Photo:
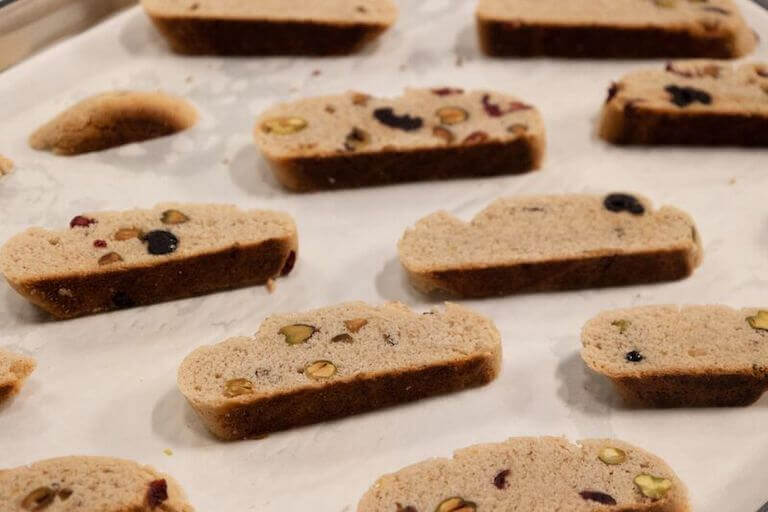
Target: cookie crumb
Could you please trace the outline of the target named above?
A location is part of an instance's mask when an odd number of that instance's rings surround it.
[[[168,448],[165,448],[163,451],[163,453],[167,456],[172,456],[173,454],[173,453],[172,449]]]
[[[12,172],[14,167],[14,162],[10,159],[0,154],[0,176],[3,176]]]
[[[276,283],[274,279],[271,278],[267,280],[266,285],[267,289],[270,294],[274,293],[276,289]]]

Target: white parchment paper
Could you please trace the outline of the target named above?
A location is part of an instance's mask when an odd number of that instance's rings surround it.
[[[80,211],[148,206],[164,200],[234,203],[242,207],[285,209],[297,218],[302,252],[295,270],[271,296],[263,286],[56,323],[17,296],[5,283],[0,284],[0,345],[37,357],[40,365],[19,398],[0,410],[0,468],[71,453],[112,455],[149,463],[177,477],[199,511],[351,511],[375,477],[430,456],[446,456],[458,447],[523,435],[566,435],[573,439],[616,436],[664,456],[689,486],[697,512],[752,512],[768,499],[768,397],[747,409],[633,410],[624,407],[604,380],[588,374],[578,356],[580,327],[602,309],[659,303],[723,303],[735,306],[768,304],[768,150],[759,149],[616,148],[594,138],[594,124],[610,81],[639,66],[660,66],[662,61],[491,60],[481,56],[476,45],[471,0],[403,1],[397,26],[361,55],[345,58],[186,58],[173,55],[137,7],[0,75],[0,152],[16,161],[16,172],[0,180],[0,241],[31,225],[62,227]],[[423,309],[430,301],[410,290],[396,259],[396,243],[406,226],[440,207],[468,219],[499,194],[634,191],[692,213],[706,245],[703,266],[689,279],[674,283],[603,290],[530,295],[466,302],[496,320],[504,341],[503,374],[484,388],[272,435],[262,440],[224,444],[209,437],[176,388],[175,376],[178,363],[193,347],[252,332],[269,313],[306,309],[353,299],[377,302],[396,299]],[[277,185],[251,141],[255,115],[276,101],[353,89],[394,96],[405,87],[442,85],[508,90],[540,108],[548,127],[549,151],[542,171],[517,177],[417,184],[307,195],[288,194]],[[34,128],[77,100],[100,91],[121,89],[163,89],[186,97],[200,109],[201,121],[193,129],[174,137],[71,158],[32,151],[25,139]],[[768,39],[768,13],[746,0],[738,1],[755,30]],[[765,41],[751,58],[768,57]]]

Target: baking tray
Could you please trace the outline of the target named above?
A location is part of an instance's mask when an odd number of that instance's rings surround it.
[[[0,152],[16,161],[16,171],[0,181],[0,241],[31,225],[63,226],[80,211],[148,206],[164,200],[224,202],[290,211],[299,225],[301,252],[295,271],[271,293],[256,287],[56,323],[21,299],[5,284],[0,285],[0,345],[37,357],[40,365],[19,397],[0,411],[0,468],[66,454],[97,454],[124,457],[150,464],[179,478],[199,511],[350,511],[376,477],[427,457],[449,455],[454,448],[521,435],[565,435],[571,438],[617,437],[644,447],[665,458],[689,486],[697,512],[754,511],[768,498],[764,460],[768,460],[768,397],[745,409],[631,410],[622,405],[607,383],[586,371],[578,356],[580,326],[603,309],[660,303],[723,303],[735,306],[765,304],[768,281],[768,152],[764,149],[619,148],[606,145],[593,136],[596,118],[610,81],[639,66],[660,66],[662,61],[491,60],[479,55],[473,24],[474,2],[442,0],[402,1],[398,25],[360,55],[346,58],[187,58],[172,55],[139,8],[133,8],[0,74],[0,106]],[[503,336],[504,358],[502,375],[488,387],[280,433],[255,441],[221,443],[208,436],[174,385],[177,365],[196,346],[255,331],[265,315],[360,299],[375,302],[399,300],[424,310],[432,303],[408,287],[396,258],[396,243],[406,226],[440,207],[468,219],[499,195],[633,190],[690,212],[698,223],[706,250],[703,265],[691,278],[677,283],[466,301],[466,305],[494,318]],[[540,107],[548,129],[549,149],[543,170],[523,176],[406,185],[303,195],[289,194],[277,185],[251,141],[254,116],[276,101],[353,89],[394,96],[407,86],[442,85],[495,88],[511,92]],[[177,136],[71,158],[32,151],[25,139],[35,127],[78,99],[100,91],[125,88],[166,90],[188,98],[201,110],[200,124]],[[763,42],[752,58],[767,58],[768,12],[745,0],[738,3]]]

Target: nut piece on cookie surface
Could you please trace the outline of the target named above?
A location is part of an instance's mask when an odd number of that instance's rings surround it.
[[[34,132],[29,139],[29,143],[32,148],[40,150],[50,150],[59,155],[72,155],[94,151],[99,151],[130,143],[143,141],[173,134],[188,129],[196,123],[198,115],[194,107],[182,98],[159,92],[120,91],[101,94],[85,99],[64,111]]]
[[[278,332],[284,336],[285,336],[285,342],[290,345],[295,345],[307,342],[317,330],[314,326],[303,324],[294,324],[282,327]]]

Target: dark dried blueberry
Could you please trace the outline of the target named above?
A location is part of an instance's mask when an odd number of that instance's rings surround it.
[[[97,223],[95,219],[87,218],[87,217],[79,215],[75,217],[70,221],[70,228],[79,227],[87,227],[91,224]]]
[[[636,215],[642,215],[645,210],[643,205],[638,200],[638,199],[631,195],[618,193],[607,195],[604,201],[604,205],[607,210],[614,212],[619,212],[626,211]]]
[[[93,242],[94,247],[100,248],[104,248],[107,247],[107,242],[104,240],[98,239]]]
[[[578,494],[585,500],[595,501],[596,502],[607,505],[616,505],[617,503],[615,499],[611,496],[607,494],[601,492],[595,491],[582,491]]]
[[[376,109],[373,113],[374,117],[380,122],[385,125],[394,128],[401,129],[405,131],[414,131],[420,129],[423,125],[423,120],[419,117],[411,117],[410,115],[406,114],[399,116],[395,114],[391,107]]]
[[[708,105],[712,103],[712,98],[710,94],[705,91],[691,87],[681,87],[674,85],[669,85],[664,88],[672,96],[670,100],[671,102],[680,107],[685,107],[693,103],[697,102]]]
[[[149,483],[146,498],[148,506],[153,509],[159,506],[168,499],[167,483],[165,479],[158,479]]]
[[[144,240],[148,245],[148,253],[155,255],[162,255],[174,252],[178,246],[178,238],[170,232],[161,230],[154,230],[145,235]]]
[[[629,362],[638,363],[636,362],[641,362],[644,358],[644,356],[637,351],[632,351],[628,352],[625,356],[625,359]]]
[[[113,294],[111,299],[114,306],[120,309],[134,307],[135,303],[133,299],[126,293],[122,291],[118,291]]]
[[[507,478],[510,473],[510,469],[506,469],[499,472],[494,478],[493,482],[494,486],[499,489],[503,489],[508,487]]]
[[[296,255],[295,251],[291,251],[288,257],[285,262],[280,275],[284,276],[290,273],[294,267],[296,259]]]
[[[458,88],[453,88],[446,87],[442,88],[437,88],[430,91],[437,96],[446,96],[456,94],[463,94],[465,90]]]
[[[490,95],[487,94],[482,97],[482,104],[485,111],[490,117],[501,117],[509,113],[522,110],[528,110],[532,108],[531,106],[520,102],[510,102],[505,109],[499,105],[490,102]]]

